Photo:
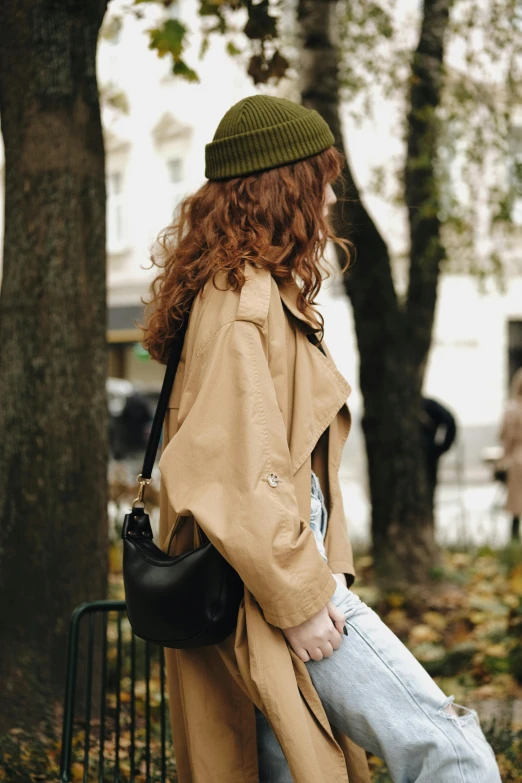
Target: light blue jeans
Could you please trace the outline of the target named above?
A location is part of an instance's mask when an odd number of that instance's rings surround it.
[[[421,665],[379,617],[351,591],[339,584],[331,600],[345,613],[348,636],[342,636],[342,646],[330,656],[319,661],[309,661],[306,665],[330,723],[365,749],[385,760],[394,783],[500,783],[500,776],[493,752],[481,731],[476,712],[453,704],[453,697],[447,698]],[[257,740],[260,783],[294,783],[278,740],[263,714],[256,707]]]

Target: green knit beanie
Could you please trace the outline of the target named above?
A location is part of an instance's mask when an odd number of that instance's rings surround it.
[[[205,176],[211,181],[241,176],[287,164],[318,154],[334,144],[334,137],[328,125],[317,112],[287,100],[263,95],[255,95],[243,99],[230,108],[219,123],[212,142],[206,145],[205,152],[206,167]]]

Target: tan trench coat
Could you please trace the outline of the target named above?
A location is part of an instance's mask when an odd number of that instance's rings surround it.
[[[266,715],[283,749],[295,783],[369,783],[365,753],[330,725],[305,665],[288,646],[280,628],[299,624],[322,609],[337,586],[331,573],[346,573],[349,585],[353,578],[352,554],[346,528],[338,476],[341,453],[350,428],[350,415],[345,402],[351,388],[336,368],[326,347],[326,357],[304,334],[319,327],[312,313],[306,318],[296,309],[297,284],[278,286],[267,270],[248,263],[245,270],[247,279],[241,291],[218,290],[209,282],[194,302],[165,426],[164,447],[160,463],[162,482],[160,534],[164,549],[174,555],[193,547],[198,524],[245,581],[245,592],[235,633],[219,645],[193,650],[166,650],[171,717],[180,783],[258,783],[258,774],[254,704]],[[329,565],[320,556],[310,526],[310,473],[312,466],[320,478],[330,515],[325,543]],[[266,478],[274,472],[281,481],[273,488]],[[178,532],[172,541],[168,535],[179,516]],[[218,273],[215,284],[225,290],[224,278]]]

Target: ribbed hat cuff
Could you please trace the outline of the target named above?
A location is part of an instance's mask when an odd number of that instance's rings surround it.
[[[276,167],[310,157],[323,151],[334,144],[334,137],[326,123],[316,111],[310,111],[306,116],[287,122],[216,140],[206,145],[205,150],[206,163],[205,176],[210,180],[217,180],[244,175]]]

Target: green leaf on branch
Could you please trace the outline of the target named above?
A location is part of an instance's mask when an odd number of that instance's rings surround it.
[[[243,52],[231,41],[229,41],[226,45],[226,50],[229,55],[230,56],[234,57],[239,55]]]
[[[187,28],[177,20],[167,20],[162,27],[153,29],[149,31],[150,39],[149,48],[157,51],[159,58],[169,54],[176,60],[180,58],[183,51],[185,41],[185,37],[187,33]]]
[[[199,78],[197,73],[191,68],[182,60],[176,60],[173,65],[172,72],[174,75],[179,76],[183,78],[187,81],[192,83],[199,82]]]
[[[171,56],[173,61],[172,72],[174,75],[179,76],[189,82],[198,82],[199,78],[197,74],[182,58],[186,42],[187,28],[177,20],[170,19],[164,22],[163,26],[149,30],[150,41],[149,48],[156,51],[159,57]]]
[[[214,16],[212,15],[221,16],[224,5],[230,6],[234,9],[240,5],[240,3],[234,3],[226,2],[226,0],[200,0],[200,6],[198,12],[200,16]]]
[[[210,44],[210,39],[208,35],[204,34],[201,44],[199,54],[199,58],[202,59],[206,54],[209,48]]]

